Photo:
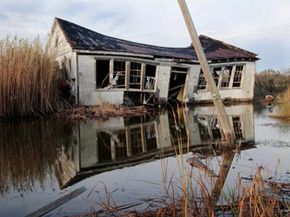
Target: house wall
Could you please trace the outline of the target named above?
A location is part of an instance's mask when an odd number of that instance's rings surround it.
[[[124,89],[111,88],[97,89],[96,86],[96,58],[100,58],[100,56],[84,54],[77,54],[73,52],[72,54],[71,69],[72,74],[78,70],[78,74],[77,78],[79,86],[79,104],[84,105],[96,105],[106,103],[122,105],[125,91],[129,91]],[[166,103],[168,98],[168,94],[171,71],[171,67],[188,67],[189,69],[185,83],[184,95],[182,101],[184,103],[195,101],[199,102],[206,101],[211,101],[211,95],[208,89],[204,90],[199,90],[196,92],[201,66],[197,64],[180,64],[170,61],[155,60],[150,62],[151,65],[153,63],[157,66],[156,71],[156,91],[159,97],[159,103]],[[253,99],[253,94],[255,67],[255,62],[232,62],[227,63],[211,64],[211,67],[230,65],[244,64],[245,68],[242,75],[241,87],[237,88],[219,89],[220,94],[223,99],[229,97],[234,100],[241,101],[249,101]],[[129,61],[138,62],[138,59],[127,57],[118,57],[118,59],[123,59]],[[146,64],[146,60],[139,59],[139,61]],[[107,56],[106,59],[114,59],[114,57]]]
[[[167,101],[168,95],[169,83],[170,79],[170,75],[171,65],[165,64],[160,64],[157,70],[157,87],[159,95],[159,99],[160,103],[164,103]]]
[[[256,66],[255,62],[228,62],[230,63],[211,64],[210,67],[220,66],[227,65],[232,65],[243,64],[245,65],[245,69],[244,69],[241,83],[241,87],[235,87],[227,89],[222,89],[218,88],[221,98],[224,99],[229,97],[230,98],[237,101],[250,101],[253,99],[254,93],[254,80],[255,76]],[[194,93],[191,94],[191,98],[198,102],[207,101],[211,101],[212,99],[210,91],[209,92],[208,88],[205,90],[198,90],[197,93],[192,92]],[[200,73],[200,69],[196,68],[194,71],[194,78],[193,83],[197,88],[199,75]]]
[[[84,105],[95,105],[107,103],[112,104],[119,104],[119,105],[123,103],[124,91],[122,90],[114,89],[104,90],[96,89],[96,61],[95,56],[91,55],[78,55],[78,71],[79,93],[79,104]]]
[[[58,62],[60,67],[63,68],[64,66],[67,76],[68,77],[63,79],[65,79],[69,82],[71,87],[72,87],[71,93],[76,99],[77,93],[77,86],[76,88],[77,82],[77,65],[76,58],[77,58],[76,54],[72,49],[67,41],[65,36],[62,31],[57,22],[54,22],[51,32],[49,36],[47,48],[50,54],[55,56],[56,61]]]

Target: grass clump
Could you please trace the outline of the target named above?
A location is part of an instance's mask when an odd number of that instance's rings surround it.
[[[53,56],[48,54],[42,47],[40,41],[36,38],[32,43],[24,39],[12,38],[14,39],[7,38],[0,41],[0,118],[22,117],[26,116],[43,115],[57,110],[59,105],[58,81],[60,75],[57,64],[56,64]]]

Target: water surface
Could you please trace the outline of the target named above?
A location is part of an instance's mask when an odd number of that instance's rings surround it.
[[[127,204],[135,204],[134,209],[141,210],[154,208],[169,202],[173,192],[168,190],[170,184],[177,192],[185,175],[191,173],[196,177],[206,177],[207,171],[203,169],[190,166],[187,160],[190,156],[198,154],[202,163],[212,172],[220,176],[208,181],[209,189],[217,195],[217,202],[221,202],[222,193],[235,188],[237,177],[252,177],[260,165],[264,167],[263,173],[268,176],[272,176],[281,181],[289,180],[290,165],[288,159],[290,151],[290,123],[285,122],[269,117],[269,108],[255,113],[252,105],[247,104],[227,107],[226,110],[242,150],[224,153],[216,146],[217,142],[223,139],[216,116],[216,111],[212,106],[169,110],[165,110],[154,116],[129,117],[113,118],[106,121],[87,120],[86,122],[68,122],[52,120],[43,120],[13,123],[0,123],[0,216],[24,216],[83,186],[87,188],[86,192],[51,212],[46,216],[63,216],[102,210],[102,203],[109,203],[113,206],[119,206]],[[192,177],[191,184],[196,186],[196,180]]]

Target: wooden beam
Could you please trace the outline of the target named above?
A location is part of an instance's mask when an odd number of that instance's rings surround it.
[[[212,192],[212,196],[214,204],[215,205],[217,205],[219,199],[223,188],[227,178],[229,172],[233,161],[236,154],[231,151],[227,151],[222,154],[223,158],[223,161],[221,165],[220,166],[220,171],[214,187]]]
[[[69,201],[74,198],[78,196],[87,190],[85,187],[82,187],[68,194],[45,206],[26,216],[27,217],[39,217],[44,215],[55,209]]]
[[[207,59],[204,52],[193,22],[191,17],[187,6],[185,0],[178,0],[179,5],[181,10],[187,27],[192,41],[192,44],[195,50],[202,68],[206,80],[208,84],[209,90],[210,90],[213,102],[217,111],[218,117],[220,121],[221,125],[221,127],[225,136],[225,138],[228,144],[234,143],[235,139],[235,138],[233,130],[231,127],[228,117],[227,117],[223,103],[221,99],[212,75],[210,71],[210,68],[208,64]]]
[[[110,84],[112,84],[114,71],[114,59],[110,59],[109,70],[109,80]]]
[[[125,88],[128,92],[129,88],[130,74],[130,62],[128,61],[126,61],[125,72]]]

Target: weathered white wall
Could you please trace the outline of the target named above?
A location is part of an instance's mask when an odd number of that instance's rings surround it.
[[[171,70],[171,66],[168,64],[160,64],[157,68],[157,87],[159,94],[159,98],[161,102],[166,102],[167,100],[168,95],[169,85]]]
[[[57,61],[58,61],[61,67],[63,62],[65,66],[69,76],[75,78],[75,74],[71,73],[74,68],[72,64],[74,54],[73,53],[72,49],[66,39],[64,34],[59,26],[55,21],[54,23],[51,32],[49,36],[47,49],[50,54],[55,55]]]
[[[241,87],[235,88],[223,89],[219,89],[220,96],[224,99],[225,98],[229,97],[236,100],[246,101],[247,100],[252,100],[254,95],[254,84],[255,66],[255,62],[240,62],[230,63],[230,62],[226,64],[229,64],[236,65],[241,64],[245,64],[245,68],[243,74],[241,83]],[[210,94],[209,90],[198,90],[198,92],[193,94],[192,98],[193,97],[195,101],[212,100],[211,94]],[[194,86],[197,86],[199,74],[201,72],[198,70],[196,71],[195,72],[196,76],[195,74]],[[225,63],[221,63],[223,64],[214,64],[210,66],[220,66],[225,65]]]
[[[197,83],[200,70],[200,65],[196,65],[198,64],[194,65],[191,65],[190,69],[188,73],[187,80],[186,78],[185,91],[184,102],[188,102],[193,101],[194,93],[194,87],[196,84]]]
[[[125,91],[113,89],[115,90],[97,90],[96,87],[96,61],[94,56],[90,55],[78,55],[78,64],[79,94],[79,103],[82,105],[98,105],[106,103],[113,104],[117,104],[119,105],[123,103],[124,92]]]

